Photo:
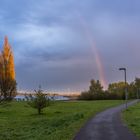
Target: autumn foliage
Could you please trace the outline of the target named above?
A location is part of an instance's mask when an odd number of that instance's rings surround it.
[[[4,99],[11,99],[16,96],[16,86],[15,73],[14,62],[14,58],[12,50],[7,37],[5,37],[3,48],[3,49],[0,54],[0,91],[1,95],[0,97]]]

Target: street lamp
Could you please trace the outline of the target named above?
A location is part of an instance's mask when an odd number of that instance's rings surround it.
[[[125,85],[125,100],[126,104],[125,102],[126,106],[126,110],[127,108],[127,102],[128,98],[127,91],[127,87],[126,74],[126,68],[119,68],[119,70],[123,70],[124,71],[124,75]]]

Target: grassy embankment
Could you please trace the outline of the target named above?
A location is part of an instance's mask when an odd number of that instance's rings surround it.
[[[110,107],[118,105],[123,102],[121,101],[117,101],[113,100],[115,101],[86,101],[64,102],[56,102],[44,110],[44,114],[42,115],[36,115],[37,111],[29,107],[26,103],[27,102],[12,102],[4,105],[0,105],[0,140],[70,140],[72,139],[74,135],[79,129],[90,117],[94,115],[98,112]]]
[[[133,106],[129,107],[127,111],[124,111],[122,115],[123,115],[123,119],[126,124],[127,124],[129,129],[133,131],[135,135],[136,134],[140,139],[140,101],[139,103]]]

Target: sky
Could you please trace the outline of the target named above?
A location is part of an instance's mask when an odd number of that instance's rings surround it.
[[[127,79],[129,83],[136,78],[134,77],[140,77],[140,15],[139,0],[39,0],[1,0],[0,9],[0,45],[2,49],[5,34],[7,35],[13,50],[14,54],[16,74],[16,78],[18,85],[18,90],[31,90],[36,89],[40,84],[43,89],[51,91],[82,91],[88,89],[89,84],[91,79],[100,80],[105,89],[109,83],[125,80],[123,72],[118,70],[119,67],[127,67]]]

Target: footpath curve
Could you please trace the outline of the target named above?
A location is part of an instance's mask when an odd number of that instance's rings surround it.
[[[138,138],[131,132],[129,130],[123,123],[121,119],[121,111],[125,109],[125,104],[123,104],[109,109],[108,109],[100,113],[99,113],[86,123],[80,130],[76,135],[73,140],[138,140]],[[133,104],[137,103],[137,100],[135,100],[130,102],[129,101],[128,106],[134,105]]]

